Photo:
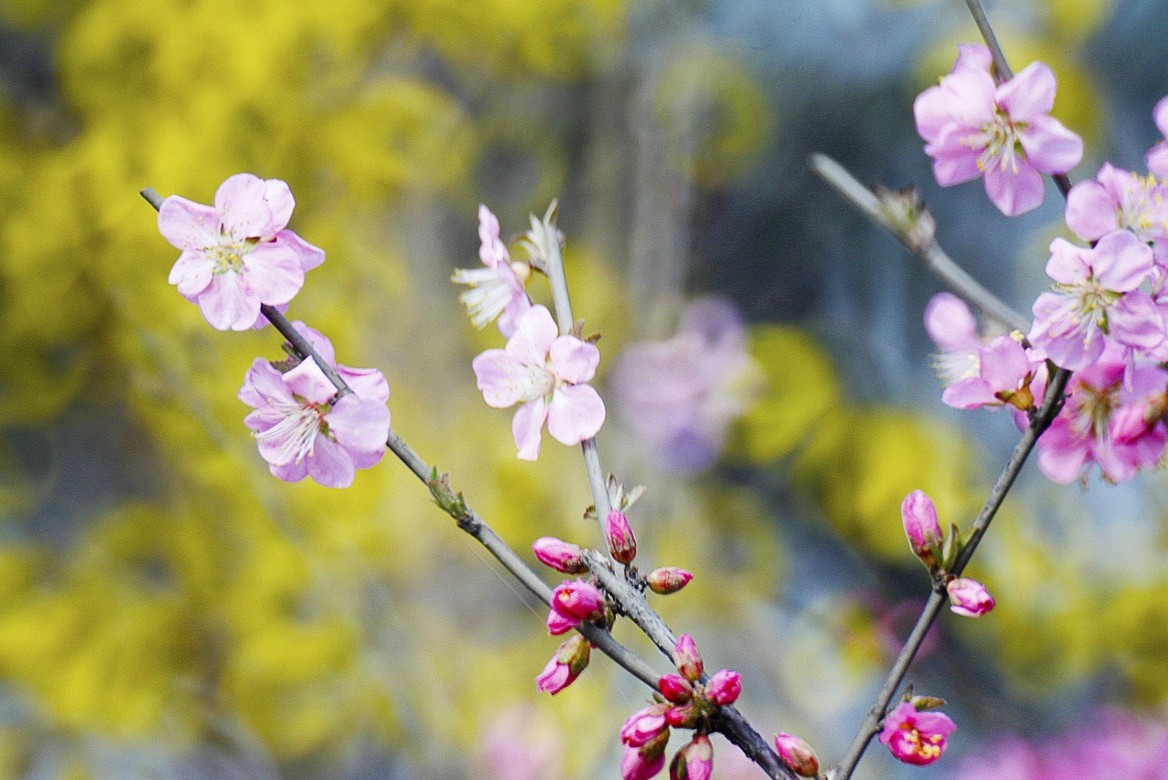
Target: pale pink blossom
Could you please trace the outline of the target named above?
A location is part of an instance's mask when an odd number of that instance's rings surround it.
[[[776,750],[783,762],[797,774],[804,777],[817,777],[819,770],[819,765],[817,757],[813,749],[801,738],[792,734],[781,732],[775,736]]]
[[[474,777],[484,780],[561,780],[565,775],[566,740],[562,730],[549,718],[544,718],[535,706],[528,704],[519,704],[507,708],[484,727],[480,749],[482,762],[475,766]]]
[[[540,674],[536,678],[538,690],[554,695],[560,692],[576,680],[589,663],[591,646],[587,639],[578,634],[562,643]]]
[[[621,418],[646,445],[653,457],[669,470],[686,473],[710,469],[723,449],[730,425],[750,408],[762,389],[761,368],[749,353],[745,327],[736,307],[724,299],[708,297],[695,300],[683,313],[676,336],[664,341],[644,341],[631,344],[617,358],[609,378]]]
[[[978,376],[978,352],[982,345],[975,318],[965,302],[951,293],[943,292],[934,295],[925,307],[924,322],[927,333],[941,351],[933,360],[933,366],[943,385],[949,386],[961,380]]]
[[[1042,368],[1042,361],[1037,359],[1013,336],[1002,334],[977,350],[977,374],[960,380],[946,388],[942,397],[944,403],[954,408],[963,409],[1010,406],[1021,411],[1029,410],[1035,404],[1035,393],[1030,385]]]
[[[488,405],[499,409],[521,403],[513,419],[512,430],[520,459],[535,460],[539,454],[542,428],[545,420],[551,437],[565,444],[577,444],[596,435],[605,420],[605,407],[599,395],[587,382],[593,377],[599,362],[599,352],[596,346],[570,335],[560,336],[551,315],[544,306],[535,306],[520,316],[517,328],[504,349],[490,349],[481,354],[472,362],[478,385]]]
[[[1168,186],[1151,176],[1144,176],[1114,167],[1106,162],[1093,180],[1084,180],[1074,185],[1068,194],[1065,218],[1067,226],[1085,241],[1095,241],[1115,230],[1129,230],[1144,242],[1154,242],[1160,251],[1168,250],[1168,202],[1165,198],[1168,193]]]
[[[1158,177],[1168,178],[1168,95],[1158,101],[1153,110],[1153,118],[1161,134],[1166,139],[1159,142],[1150,149],[1146,158],[1146,163],[1150,171]]]
[[[1046,272],[1055,283],[1055,292],[1042,293],[1033,304],[1034,323],[1028,339],[1059,367],[1074,371],[1085,369],[1097,360],[1104,350],[1106,335],[1129,348],[1148,350],[1159,346],[1165,335],[1163,318],[1152,297],[1139,288],[1148,280],[1154,266],[1152,250],[1129,231],[1114,231],[1104,235],[1092,248],[1078,247],[1058,237],[1052,242]]]
[[[1068,172],[1082,159],[1082,140],[1050,116],[1057,84],[1048,65],[1033,62],[1008,82],[997,86],[990,72],[992,58],[988,49],[980,45],[962,45],[952,73],[942,78],[939,85],[924,90],[913,104],[918,132],[926,142],[925,153],[932,158],[937,183],[948,187],[984,176],[987,196],[1005,215],[1014,216],[1031,210],[1041,204],[1045,190],[1042,175]]]
[[[346,487],[352,484],[356,469],[371,467],[380,460],[385,451],[390,419],[386,405],[390,391],[384,375],[376,369],[355,369],[335,364],[333,346],[323,335],[298,321],[292,325],[310,342],[321,358],[343,378],[353,392],[336,400],[337,390],[314,361],[309,359],[284,372],[266,360],[256,359],[246,376],[238,397],[254,409],[245,419],[245,425],[254,432],[261,456],[268,462],[272,474],[286,481],[297,481],[309,476],[326,487]]]
[[[711,741],[705,734],[698,733],[684,746],[676,754],[670,766],[670,780],[707,780],[711,777],[713,765],[713,749]]]
[[[939,712],[918,712],[910,702],[903,702],[885,716],[879,741],[886,745],[894,757],[903,762],[915,765],[925,765],[933,763],[941,757],[945,749],[948,737],[957,727],[949,717]]]
[[[977,618],[991,611],[995,605],[995,601],[983,584],[970,578],[960,577],[949,581],[945,586],[950,600],[950,609],[955,613],[966,617]]]
[[[159,210],[157,226],[165,239],[183,252],[172,268],[168,280],[187,299],[197,304],[207,321],[218,330],[245,330],[254,327],[260,318],[260,304],[285,305],[301,290],[306,272],[323,263],[325,253],[286,228],[295,204],[287,183],[276,179],[264,180],[247,173],[230,176],[217,190],[213,207],[199,204],[176,195],[165,198]]]
[[[481,329],[497,318],[499,331],[509,339],[517,329],[519,319],[532,305],[524,287],[531,273],[530,265],[520,262],[512,262],[507,248],[500,238],[500,227],[497,217],[484,205],[479,205],[480,259],[484,267],[476,269],[456,269],[450,278],[453,282],[469,286],[458,298],[465,305],[475,327]]]

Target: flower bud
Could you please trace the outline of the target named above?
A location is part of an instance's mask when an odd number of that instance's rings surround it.
[[[697,681],[703,671],[703,663],[695,642],[690,634],[682,634],[677,640],[674,650],[674,662],[681,675],[691,682]]]
[[[576,545],[565,542],[554,537],[543,537],[533,542],[533,550],[538,560],[542,563],[563,573],[572,574],[582,574],[589,570],[582,560],[582,549]]]
[[[710,701],[719,706],[734,704],[741,692],[741,678],[738,672],[723,669],[713,675],[705,685],[705,690]]]
[[[578,579],[574,581],[566,581],[556,588],[551,599],[551,608],[565,618],[573,619],[577,622],[584,620],[594,620],[604,615],[605,600],[603,595],[595,586]]]
[[[558,636],[568,632],[575,628],[579,624],[579,620],[565,617],[552,608],[549,612],[546,622],[547,629],[550,635],[554,636]]]
[[[693,728],[701,716],[708,713],[694,701],[670,707],[665,713],[665,720],[668,725],[675,728]]]
[[[678,704],[689,702],[693,696],[693,687],[685,678],[675,674],[667,674],[660,678],[658,688],[664,698],[673,703]]]
[[[693,574],[687,570],[675,567],[665,567],[653,570],[647,577],[648,587],[655,593],[662,595],[672,594],[684,588],[693,578]]]
[[[943,535],[938,520],[935,506],[929,496],[922,491],[916,489],[904,499],[901,506],[903,526],[912,550],[923,563],[932,571],[940,565],[943,540]]]
[[[627,746],[623,754],[620,768],[622,780],[648,780],[658,774],[665,764],[665,757],[664,753],[670,734],[669,730],[665,729],[656,737],[640,747]]]
[[[626,516],[618,509],[613,509],[609,514],[605,523],[605,533],[610,553],[615,561],[625,565],[629,564],[634,560],[637,550],[636,541]]]
[[[711,777],[713,762],[713,751],[712,744],[707,736],[703,734],[698,734],[675,755],[670,767],[670,780],[707,780]]]
[[[775,738],[776,749],[783,762],[797,774],[804,777],[818,777],[819,763],[816,755],[810,746],[801,738],[795,735],[780,732]]]
[[[554,695],[570,685],[587,666],[590,658],[590,644],[582,635],[575,635],[563,643],[545,667],[542,673],[536,678],[538,690]]]
[[[995,601],[984,585],[975,580],[963,577],[950,580],[946,586],[950,600],[950,608],[954,613],[964,616],[974,618],[979,617],[989,612],[995,605]]]
[[[623,743],[632,747],[640,747],[658,737],[662,731],[668,728],[665,718],[665,713],[670,705],[663,703],[657,703],[635,713],[626,720],[621,729],[620,736]]]

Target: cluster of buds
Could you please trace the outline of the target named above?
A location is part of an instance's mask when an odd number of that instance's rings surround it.
[[[919,558],[937,581],[944,584],[950,600],[950,608],[954,613],[968,617],[979,617],[990,611],[995,605],[995,601],[983,584],[970,578],[956,576],[949,573],[967,539],[955,525],[951,525],[949,533],[943,533],[938,520],[936,508],[930,497],[922,491],[916,490],[906,496],[901,506],[903,527],[913,553]]]
[[[625,721],[620,733],[625,750],[621,765],[622,780],[643,780],[655,776],[665,765],[665,750],[672,728],[696,729],[696,735],[676,753],[670,766],[670,780],[707,780],[712,772],[713,756],[712,744],[704,732],[705,719],[719,707],[735,703],[741,691],[740,674],[723,668],[702,683],[703,663],[693,638],[684,633],[678,638],[674,651],[674,659],[678,674],[669,674],[660,678],[658,686],[660,694],[654,703],[632,715]]]

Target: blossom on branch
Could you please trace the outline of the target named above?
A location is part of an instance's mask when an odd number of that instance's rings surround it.
[[[497,318],[500,332],[506,337],[511,337],[517,328],[519,319],[532,305],[525,291],[525,285],[531,274],[531,267],[526,263],[512,262],[507,248],[500,238],[500,227],[497,217],[484,205],[479,205],[480,259],[485,268],[471,269],[456,269],[450,278],[452,282],[468,285],[469,289],[460,295],[459,299],[467,308],[474,326],[480,330]]]
[[[584,636],[577,634],[562,643],[536,680],[538,690],[554,695],[560,692],[574,682],[587,666],[589,662],[591,645]]]
[[[996,602],[983,584],[970,578],[961,577],[950,580],[945,586],[950,600],[950,609],[955,613],[966,617],[977,618],[992,610]]]
[[[710,780],[713,764],[713,750],[712,743],[706,735],[698,733],[689,742],[678,751],[670,765],[670,780]]]
[[[916,765],[928,765],[939,759],[945,750],[947,738],[957,727],[948,716],[938,712],[919,712],[910,702],[903,702],[885,716],[879,738],[880,742],[886,745],[894,757],[903,762]]]
[[[353,392],[337,399],[337,390],[313,359],[307,359],[286,370],[258,357],[246,374],[239,398],[254,409],[243,422],[253,431],[262,457],[268,462],[272,474],[286,481],[299,481],[308,475],[325,487],[348,487],[354,480],[355,470],[374,466],[385,452],[390,420],[387,404],[389,389],[384,375],[376,369],[355,369],[335,364],[331,341],[297,320],[292,326],[307,339],[320,357],[344,379]]]
[[[605,407],[599,395],[587,382],[592,378],[599,363],[599,352],[596,346],[570,335],[560,336],[551,315],[544,306],[535,306],[520,316],[517,328],[504,349],[487,350],[474,359],[472,365],[477,377],[477,385],[488,405],[499,409],[522,403],[513,419],[512,430],[520,459],[535,460],[539,454],[542,428],[545,420],[551,436],[566,445],[577,444],[596,435],[605,420]]]
[[[997,208],[1009,217],[1035,209],[1043,201],[1044,185],[1042,174],[1064,174],[1080,162],[1083,150],[1082,140],[1049,115],[1055,98],[1056,80],[1050,68],[1042,63],[1032,63],[1009,81],[997,86],[991,73],[992,55],[983,45],[961,45],[953,71],[918,96],[913,104],[917,131],[926,142],[925,153],[933,159],[933,171],[940,186],[952,186],[984,176],[986,193]]]
[[[167,278],[185,298],[197,304],[207,321],[218,330],[246,330],[263,322],[260,313],[261,304],[286,305],[303,286],[305,273],[323,262],[325,253],[286,228],[295,203],[287,183],[277,179],[263,180],[251,174],[241,173],[230,177],[217,189],[213,206],[202,205],[176,195],[164,199],[158,212],[158,227],[164,238],[182,252]]]

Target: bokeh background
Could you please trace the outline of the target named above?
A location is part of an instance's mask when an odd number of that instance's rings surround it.
[[[930,370],[920,313],[939,284],[806,170],[810,151],[831,153],[867,182],[920,187],[949,252],[1021,311],[1045,285],[1046,244],[1064,230],[1054,188],[1040,211],[1009,221],[993,209],[977,184],[937,189],[912,124],[912,97],[952,67],[956,43],[977,41],[963,2],[874,0],[392,0],[0,0],[0,778],[616,778],[619,724],[648,694],[602,658],[557,698],[536,694],[533,679],[559,643],[544,634],[542,611],[439,512],[406,470],[388,458],[343,492],[271,479],[244,426],[236,392],[253,358],[281,356],[274,332],[217,333],[165,281],[176,252],[160,238],[142,186],[208,203],[221,180],[240,170],[289,181],[298,203],[291,227],[329,253],[289,311],[332,337],[342,364],[379,367],[390,377],[393,424],[520,551],[545,533],[596,545],[582,512],[590,501],[578,452],[547,440],[537,464],[515,460],[508,413],[485,407],[468,362],[501,337],[469,326],[449,273],[477,264],[476,207],[488,203],[511,236],[558,196],[576,314],[603,337],[599,383],[628,344],[669,337],[687,300],[711,292],[732,300],[748,322],[754,393],[713,469],[677,474],[623,422],[615,393],[600,441],[607,467],[650,488],[633,513],[643,566],[682,565],[699,575],[684,593],[657,602],[673,627],[694,634],[710,666],[744,673],[742,709],[764,733],[797,731],[831,764],[843,753],[928,585],[900,533],[899,502],[914,487],[930,492],[945,519],[968,524],[1017,434],[1006,417],[946,410]],[[912,677],[918,691],[946,697],[959,727],[945,761],[927,770],[902,768],[875,744],[858,777],[949,776],[1004,731],[1040,744],[1092,723],[1108,705],[1156,719],[1168,692],[1168,563],[1163,475],[1149,473],[1131,485],[1052,486],[1030,465],[971,568],[998,596],[999,608],[978,622],[946,618]],[[1134,169],[1156,139],[1150,108],[1168,89],[1168,6],[1156,0],[1038,0],[989,6],[1014,67],[1041,58],[1060,77],[1056,116],[1085,137],[1089,153],[1072,178],[1091,177],[1103,159]],[[719,737],[715,777],[757,777]],[[666,667],[631,630],[617,636]]]

